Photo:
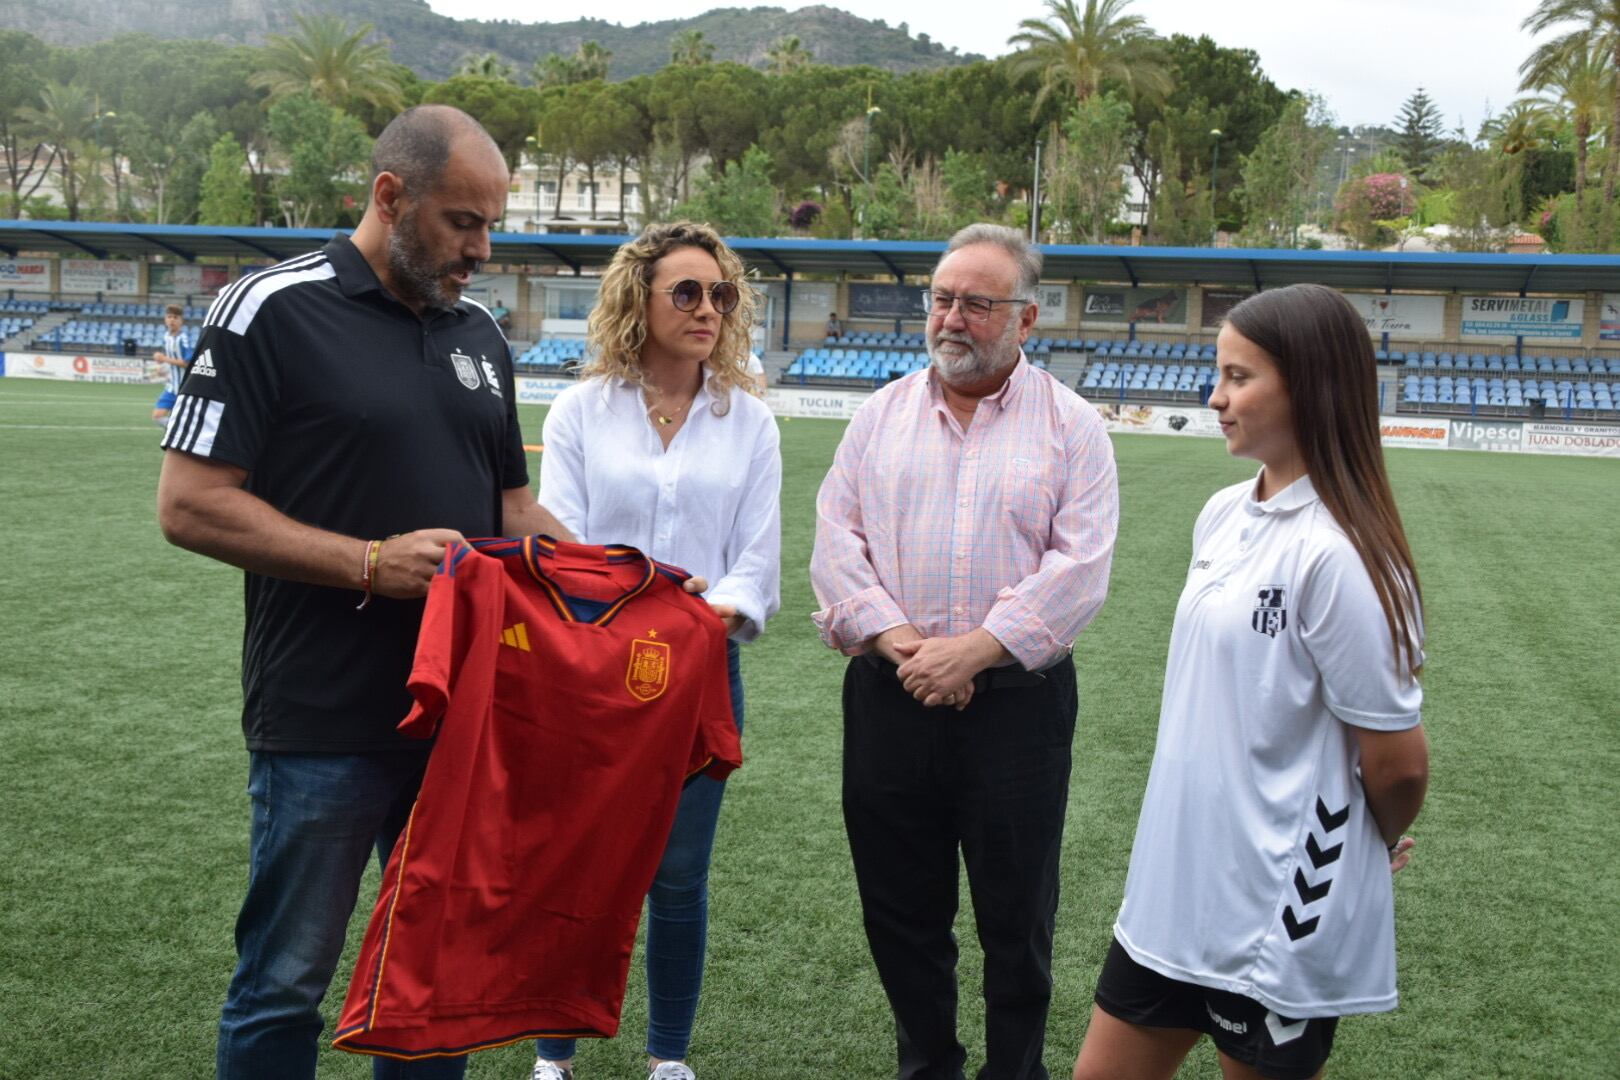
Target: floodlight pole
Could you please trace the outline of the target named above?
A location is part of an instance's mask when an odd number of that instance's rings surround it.
[[[1218,243],[1219,227],[1218,211],[1216,206],[1217,200],[1217,184],[1220,141],[1222,134],[1221,129],[1215,128],[1209,131],[1214,140],[1214,147],[1211,179],[1212,247]]]
[[[1037,139],[1035,143],[1034,176],[1030,223],[1030,243],[1038,243],[1038,232],[1040,201],[1040,185],[1042,140]]]

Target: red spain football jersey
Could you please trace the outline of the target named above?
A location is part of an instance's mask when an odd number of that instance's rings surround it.
[[[686,575],[627,548],[576,545],[529,537],[515,540],[480,540],[448,548],[430,589],[409,686],[416,703],[400,730],[437,739],[412,816],[389,861],[335,1036],[338,1049],[403,1058],[454,1055],[538,1036],[612,1037],[617,1030],[635,932],[685,781],[701,773],[723,778],[742,761],[727,678],[724,625],[701,599],[682,590]]]

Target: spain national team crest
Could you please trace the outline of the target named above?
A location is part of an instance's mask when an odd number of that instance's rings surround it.
[[[480,384],[479,374],[472,358],[458,350],[451,353],[450,358],[459,381],[466,387],[470,389],[477,389]]]
[[[1273,638],[1287,627],[1287,614],[1284,585],[1268,585],[1259,590],[1251,622],[1253,629]]]
[[[638,638],[632,642],[626,685],[632,696],[643,702],[654,700],[663,694],[667,687],[671,654],[670,646],[663,642]]]

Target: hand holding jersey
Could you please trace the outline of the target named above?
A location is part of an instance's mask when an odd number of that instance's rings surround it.
[[[405,599],[414,599],[426,596],[447,545],[465,542],[465,538],[457,530],[430,528],[406,533],[379,541],[376,566],[371,572],[370,588],[380,596]]]

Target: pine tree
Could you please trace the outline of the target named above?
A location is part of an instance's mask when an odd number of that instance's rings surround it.
[[[223,226],[253,225],[254,221],[253,193],[250,179],[245,170],[245,156],[239,144],[229,133],[220,136],[211,149],[208,168],[201,181],[201,199],[198,214],[199,224]]]
[[[1439,111],[1421,86],[1404,103],[1395,121],[1397,132],[1395,146],[1413,173],[1421,178],[1425,169],[1438,153],[1442,143],[1443,122]]]

